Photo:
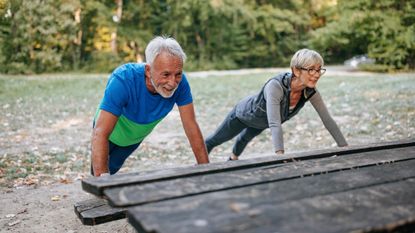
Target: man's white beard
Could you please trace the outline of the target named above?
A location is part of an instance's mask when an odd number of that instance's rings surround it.
[[[177,90],[178,86],[178,84],[175,89],[174,89],[170,92],[167,93],[163,88],[162,86],[157,87],[154,82],[151,76],[150,75],[150,80],[152,85],[155,89],[158,94],[159,94],[164,98],[168,98],[172,97],[176,90]]]

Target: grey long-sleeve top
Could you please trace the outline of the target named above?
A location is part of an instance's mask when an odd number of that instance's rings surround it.
[[[244,123],[250,127],[262,129],[270,128],[271,132],[274,151],[284,150],[282,124],[298,113],[307,101],[310,101],[314,108],[317,112],[326,128],[335,140],[338,146],[344,146],[348,144],[336,123],[330,115],[323,101],[321,96],[317,90],[312,88],[308,88],[304,89],[303,94],[296,106],[293,110],[289,111],[290,101],[290,85],[292,76],[291,73],[284,73],[269,80],[258,94],[251,96],[249,96],[239,102],[236,107],[236,116]]]

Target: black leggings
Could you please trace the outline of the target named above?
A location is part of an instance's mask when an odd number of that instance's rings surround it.
[[[240,121],[236,116],[236,109],[234,108],[227,116],[225,119],[213,134],[208,137],[205,141],[207,148],[208,154],[215,147],[225,142],[230,140],[238,135],[235,143],[233,149],[233,155],[239,156],[243,151],[249,142],[255,137],[261,133],[265,129],[259,129],[250,127]]]

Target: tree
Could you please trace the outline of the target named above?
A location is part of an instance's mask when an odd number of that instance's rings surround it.
[[[116,9],[116,3],[112,0],[81,0],[81,21],[80,25],[82,33],[82,36],[80,52],[80,58],[83,70],[91,72],[108,72],[112,70],[121,62],[117,53],[113,51],[113,38],[112,34],[117,30],[117,24],[113,20],[113,10]]]
[[[9,1],[4,0],[0,0],[0,43],[2,46],[0,52],[0,64],[4,64],[6,60],[7,54],[9,54],[11,49],[11,44],[9,40],[6,39],[10,37],[11,29],[11,16],[12,18],[11,11],[11,5]],[[6,70],[4,66],[0,66],[0,72],[5,72]]]
[[[415,68],[414,58],[415,50],[415,2],[411,1],[390,0],[374,1],[357,0],[355,1],[340,1],[336,7],[337,11],[330,22],[325,26],[313,32],[313,37],[310,41],[311,45],[320,50],[325,51],[329,59],[336,60],[335,57],[343,59],[356,54],[367,54],[371,57],[376,59],[376,63],[385,65],[391,69]]]
[[[7,43],[3,48],[4,60],[3,64],[6,72],[16,72],[23,73],[55,71],[63,68],[64,64],[62,58],[73,51],[71,48],[75,37],[76,26],[72,20],[74,7],[73,1],[63,1],[59,3],[51,0],[36,0],[32,1],[12,1],[10,8],[10,16],[3,20],[9,27],[2,36]]]
[[[156,35],[170,35],[177,39],[189,57],[185,69],[232,69],[244,67],[288,66],[292,54],[297,50],[304,47],[309,47],[319,50],[328,62],[338,62],[357,54],[368,54],[380,64],[397,69],[415,68],[415,1],[389,0],[372,1],[360,0],[351,1],[341,0],[211,0],[206,1],[194,0],[46,0],[21,1],[0,0],[0,72],[19,73],[62,71],[79,69],[92,72],[109,72],[121,63],[139,61],[144,61],[144,50],[148,42]]]

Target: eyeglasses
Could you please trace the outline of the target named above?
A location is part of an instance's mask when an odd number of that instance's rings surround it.
[[[325,74],[326,70],[327,69],[322,69],[306,68],[300,67],[301,70],[309,71],[308,72],[309,75],[313,75],[317,73],[319,73],[321,75]]]

